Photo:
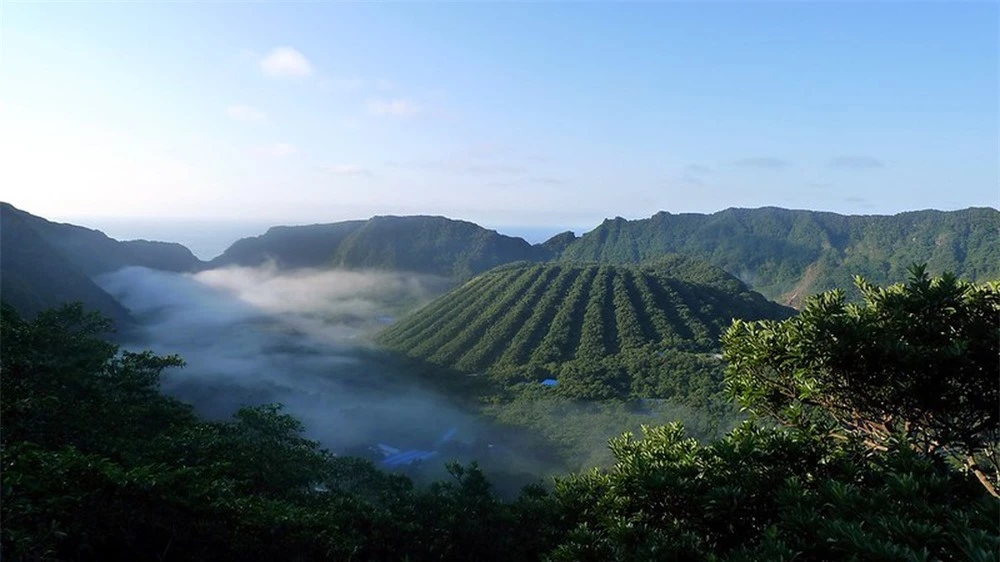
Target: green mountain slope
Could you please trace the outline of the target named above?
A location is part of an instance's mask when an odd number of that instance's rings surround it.
[[[210,266],[240,265],[253,266],[270,261],[283,268],[310,267],[340,267],[358,269],[386,269],[440,275],[458,279],[466,279],[498,265],[522,260],[539,261],[553,257],[552,252],[540,246],[533,246],[522,239],[502,235],[469,222],[429,216],[379,216],[363,221],[351,221],[329,224],[271,228],[265,235],[240,240],[211,262]]]
[[[905,281],[907,266],[914,262],[927,262],[932,273],[950,271],[971,281],[1000,277],[1000,211],[988,208],[973,208],[957,211],[918,211],[889,216],[847,216],[831,213],[773,208],[754,209],[730,209],[709,215],[660,213],[643,220],[610,219],[567,246],[561,255],[566,260],[589,260],[616,263],[634,263],[668,253],[677,253],[705,260],[739,277],[764,295],[789,304],[798,304],[804,296],[833,288],[850,286],[852,275],[861,274],[877,285]]]
[[[96,275],[117,270],[126,266],[139,266],[168,271],[185,272],[198,270],[204,264],[184,246],[176,243],[156,242],[143,240],[121,241],[110,238],[100,231],[70,224],[52,222],[18,209],[7,203],[0,203],[0,221],[17,220],[19,225],[29,228],[49,246],[87,275]]]
[[[655,391],[640,392],[636,385],[640,373],[656,368],[651,363],[640,369],[636,362],[662,362],[670,349],[672,360],[699,361],[718,348],[718,336],[735,319],[785,318],[794,312],[747,289],[742,283],[714,267],[688,259],[676,257],[637,266],[555,263],[506,265],[479,276],[384,331],[379,337],[381,344],[416,358],[466,372],[486,371],[509,382],[546,378],[560,373],[595,383],[593,388],[581,389],[581,397],[611,397],[604,394],[663,394]]]
[[[127,309],[93,282],[87,274],[44,240],[23,218],[21,214],[4,212],[0,221],[0,298],[25,316],[32,317],[42,310],[59,306],[67,302],[80,301],[89,309],[98,311],[111,318],[120,329],[127,328],[133,321]]]

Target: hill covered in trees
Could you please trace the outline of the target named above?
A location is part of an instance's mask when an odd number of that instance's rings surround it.
[[[43,309],[69,302],[78,301],[112,318],[122,330],[134,322],[127,309],[95,283],[91,277],[127,266],[141,266],[168,271],[184,272],[197,270],[203,264],[188,249],[179,244],[140,240],[120,241],[111,238],[99,231],[69,224],[55,223],[0,202],[0,222],[2,229],[0,240],[0,288],[4,300],[23,314],[33,315]]]
[[[7,211],[6,205],[0,221],[0,288],[3,300],[26,316],[32,317],[43,310],[68,302],[80,302],[89,309],[97,311],[112,319],[121,329],[129,326],[134,322],[128,310],[102,289],[81,269],[43,239],[24,219],[21,214]]]
[[[274,227],[261,236],[243,239],[235,243],[220,256],[209,263],[211,267],[231,265],[254,266],[270,261],[283,268],[312,267],[394,270],[438,275],[456,279],[466,279],[499,265],[519,261],[542,261],[555,256],[549,249],[532,245],[520,238],[502,235],[469,222],[429,216],[378,216],[367,220],[289,227]]]
[[[931,272],[949,271],[970,281],[1000,278],[1000,211],[988,208],[972,208],[956,211],[917,211],[888,216],[846,216],[833,213],[775,208],[729,209],[712,214],[671,214],[663,211],[643,220],[610,219],[566,246],[560,256],[566,260],[585,260],[612,263],[635,263],[671,252],[708,261],[745,281],[754,289],[779,302],[797,305],[810,294],[850,285],[853,275],[863,275],[874,283],[892,283],[906,280],[906,268],[912,263],[927,263]]]
[[[718,268],[686,258],[669,257],[636,266],[561,263],[517,264],[500,267],[479,276],[385,330],[378,338],[383,345],[420,359],[468,373],[485,371],[509,385],[558,377],[559,391],[576,397],[653,396],[672,394],[660,377],[680,378],[676,370],[697,371],[718,363],[706,356],[718,349],[718,337],[734,318],[755,319],[787,318],[793,311],[770,302]]]
[[[101,231],[71,224],[53,222],[18,209],[7,203],[0,203],[0,220],[18,219],[18,224],[31,229],[43,240],[89,276],[114,271],[126,266],[139,266],[166,271],[181,272],[197,271],[204,264],[183,245],[177,243],[140,240],[120,241],[109,237]]]

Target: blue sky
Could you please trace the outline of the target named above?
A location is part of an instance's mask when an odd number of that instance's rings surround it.
[[[82,3],[3,4],[0,58],[0,197],[39,215],[59,218],[218,219],[283,223],[329,221],[383,214],[441,214],[496,225],[589,226],[611,216],[644,217],[657,212],[710,212],[729,207],[783,206],[865,214],[999,205],[998,103],[998,3],[863,2],[737,3],[152,3]]]

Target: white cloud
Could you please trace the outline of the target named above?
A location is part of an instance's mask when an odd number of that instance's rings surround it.
[[[381,116],[408,117],[414,116],[421,112],[422,108],[410,100],[400,98],[392,100],[372,100],[368,102],[368,110],[371,114]]]
[[[284,46],[272,49],[260,62],[261,69],[266,75],[274,77],[284,77],[288,76],[297,77],[309,76],[313,73],[313,69],[312,65],[304,55],[297,50],[291,47]]]
[[[266,114],[250,105],[236,104],[228,106],[225,110],[225,114],[230,118],[237,121],[248,122],[262,122],[266,120]]]
[[[342,176],[363,176],[370,177],[372,174],[371,170],[356,165],[344,164],[336,165],[325,168],[331,173]]]
[[[263,147],[258,151],[260,154],[277,158],[281,158],[286,157],[295,153],[298,151],[297,147],[291,144],[285,143],[277,143]]]

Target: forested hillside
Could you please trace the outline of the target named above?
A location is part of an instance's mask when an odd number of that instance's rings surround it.
[[[626,263],[637,262],[667,253],[677,253],[706,260],[747,282],[752,288],[779,302],[796,305],[810,294],[850,285],[852,276],[861,274],[875,283],[903,282],[907,266],[912,263],[927,263],[931,273],[949,271],[968,280],[982,280],[1000,277],[1000,211],[988,208],[973,208],[957,211],[918,211],[889,216],[848,216],[822,212],[774,208],[730,209],[709,215],[659,213],[642,220],[609,219],[565,248],[562,259]]]
[[[638,266],[615,266],[599,264],[515,264],[497,268],[472,280],[384,331],[379,342],[413,357],[468,373],[486,371],[507,384],[538,382],[551,377],[559,377],[559,392],[577,397],[605,398],[617,396],[672,397],[677,391],[667,379],[686,379],[680,372],[722,371],[710,354],[718,349],[718,337],[734,318],[756,319],[789,317],[792,311],[767,300],[717,268],[685,258],[673,257]]]
[[[184,272],[197,270],[203,264],[186,248],[179,244],[140,240],[124,241],[114,240],[99,231],[69,224],[55,223],[20,210],[7,203],[0,202],[0,222],[2,229],[0,240],[0,278],[0,291],[3,299],[22,313],[31,316],[43,309],[69,302],[79,302],[112,318],[121,330],[134,324],[129,311],[95,283],[91,277],[127,266],[142,266],[160,270]]]
[[[363,221],[351,221],[319,225],[271,228],[265,235],[239,240],[223,254],[211,262],[210,266],[240,265],[253,266],[270,261],[284,268],[306,267],[392,270],[431,274],[457,279],[466,279],[498,265],[524,260],[539,261],[551,258],[554,254],[545,248],[532,246],[522,239],[502,235],[469,222],[429,216],[379,216]]]
[[[204,264],[184,246],[176,243],[141,240],[120,241],[110,238],[100,231],[70,224],[52,222],[18,209],[7,203],[0,203],[0,221],[18,219],[18,224],[29,228],[50,246],[88,275],[95,275],[116,270],[126,266],[139,266],[168,271],[185,272],[198,270]]]
[[[22,314],[31,317],[44,310],[69,302],[81,302],[89,309],[97,311],[112,319],[119,328],[126,328],[132,325],[133,320],[128,310],[95,283],[78,266],[49,244],[30,225],[21,213],[9,211],[5,204],[0,219],[0,294],[3,300]]]

